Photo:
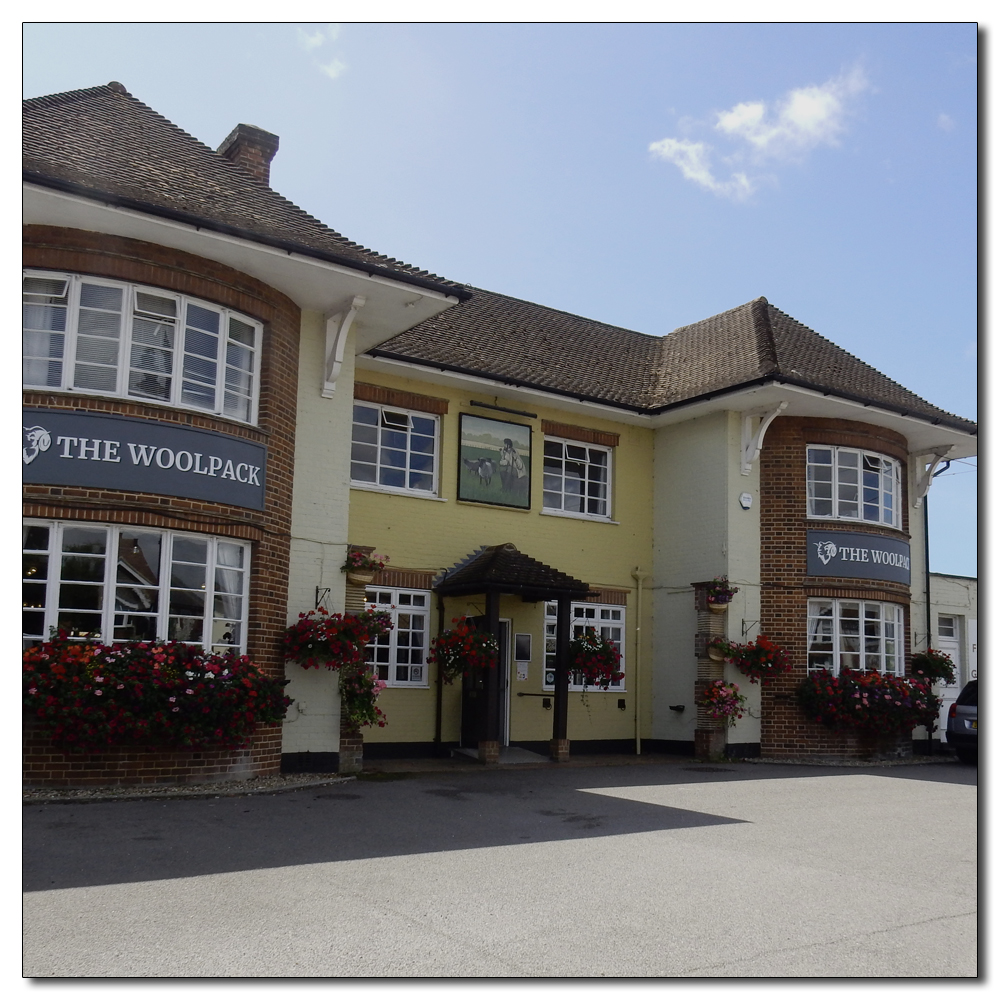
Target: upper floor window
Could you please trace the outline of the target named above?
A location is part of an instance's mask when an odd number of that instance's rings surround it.
[[[250,545],[222,538],[135,527],[100,526],[89,522],[59,522],[25,521],[23,528],[23,635],[26,646],[45,640],[54,626],[74,636],[94,636],[104,643],[169,639],[209,648],[214,652],[245,652]]]
[[[618,670],[625,672],[625,653],[624,634],[626,610],[624,606],[585,603],[571,605],[570,638],[578,637],[588,628],[593,628],[597,634],[611,643],[620,655]],[[551,689],[555,686],[556,652],[558,629],[558,607],[556,602],[547,602],[545,606],[545,667],[543,688]],[[583,674],[571,673],[569,687],[570,691],[583,691]],[[609,691],[624,691],[626,682],[623,677],[609,686]]]
[[[876,453],[853,448],[811,445],[807,447],[807,493],[808,513],[810,517],[855,520],[901,528],[901,466],[899,461]]]
[[[366,607],[370,610],[384,610],[390,613],[394,626],[392,631],[378,638],[367,647],[367,662],[375,676],[390,686],[427,687],[427,658],[429,654],[429,629],[431,598],[430,592],[379,588],[369,588],[366,592]]]
[[[836,675],[843,669],[870,671],[901,676],[904,672],[904,629],[903,606],[880,602],[827,599],[811,599],[808,603],[808,670],[825,669]]]
[[[543,494],[543,510],[603,519],[610,518],[609,490],[611,461],[611,449],[603,446],[547,436],[544,441]]]
[[[86,276],[48,272],[25,272],[23,279],[23,385],[32,388],[53,388],[154,401],[211,412],[249,423],[255,422],[259,384],[260,324],[228,309],[168,291]]]
[[[351,479],[354,484],[381,487],[393,491],[434,494],[437,487],[437,443],[438,419],[435,415],[356,401],[354,405],[351,462]]]

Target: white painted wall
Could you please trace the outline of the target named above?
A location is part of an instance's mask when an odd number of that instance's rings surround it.
[[[756,463],[750,476],[740,475],[741,414],[719,413],[660,429],[655,433],[654,456],[653,568],[652,739],[693,740],[695,728],[694,685],[697,671],[693,640],[697,625],[692,584],[726,574],[739,589],[726,616],[728,638],[743,642],[742,625],[746,620],[755,638],[759,611],[759,477]],[[729,734],[729,742],[759,742],[759,720],[745,716]],[[750,696],[748,706],[759,718],[759,690],[728,665],[726,679],[739,684],[741,692]],[[740,493],[751,493],[752,509],[744,512],[739,503]],[[670,704],[685,704],[683,714],[669,710]]]
[[[290,561],[288,622],[294,622],[300,612],[315,608],[317,587],[331,590],[323,605],[330,611],[344,611],[345,576],[340,569],[346,558],[348,524],[350,449],[354,371],[354,332],[350,337],[334,397],[322,397],[325,345],[325,324],[320,313],[304,310],[302,319]],[[323,668],[306,670],[294,662],[286,665],[286,674],[291,680],[285,693],[294,700],[283,726],[283,753],[337,751],[339,743],[339,698],[336,672]]]
[[[956,680],[952,685],[939,684],[935,689],[942,702],[936,737],[941,740],[945,729],[948,709],[957,698],[963,686],[970,680],[978,678],[978,579],[974,578],[931,573],[932,648],[948,653],[957,665]],[[938,629],[940,615],[955,618],[955,638],[941,636]]]

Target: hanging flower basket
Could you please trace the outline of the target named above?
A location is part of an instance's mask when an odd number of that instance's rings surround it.
[[[918,726],[925,726],[931,732],[935,726],[942,701],[931,693],[930,682],[870,672],[842,670],[837,677],[825,669],[811,673],[800,685],[797,692],[798,703],[809,717],[834,730],[857,730],[863,733],[905,735]]]
[[[468,677],[471,672],[496,667],[499,651],[498,639],[491,634],[475,627],[465,616],[452,620],[453,628],[442,632],[431,641],[431,650],[427,662],[437,665],[444,683],[450,684],[458,677]]]
[[[340,569],[347,574],[348,583],[358,586],[363,586],[372,582],[375,574],[383,569],[388,561],[388,556],[381,556],[375,553],[368,554],[356,549],[351,549],[348,553],[345,563]]]
[[[619,669],[620,655],[612,643],[597,633],[593,627],[587,627],[571,641],[569,649],[570,672],[582,674],[584,689],[590,686],[599,687],[606,691],[614,683],[621,679],[624,675]]]
[[[366,611],[355,614],[328,613],[323,607],[299,614],[297,622],[286,629],[282,640],[285,660],[297,660],[305,669],[324,667],[339,671],[338,684],[341,695],[344,720],[349,727],[385,726],[385,716],[375,703],[385,683],[372,675],[367,666],[366,646],[393,629],[390,612],[384,611]]]
[[[696,700],[696,706],[706,709],[707,713],[711,718],[725,722],[727,726],[734,726],[738,718],[742,719],[746,697],[740,694],[738,685],[721,680],[715,680],[706,687],[701,698]]]
[[[955,666],[949,655],[943,652],[928,648],[926,651],[915,653],[912,657],[912,672],[915,677],[929,683],[942,682],[948,685],[954,684],[956,679]]]
[[[721,657],[733,663],[753,683],[764,682],[786,673],[792,669],[791,654],[764,635],[758,635],[755,642],[746,644],[730,643],[726,640],[716,640],[713,644]]]
[[[732,598],[740,589],[729,585],[728,577],[722,576],[711,581],[706,588],[706,600],[710,610],[719,613],[726,611]]]
[[[730,647],[727,641],[723,638],[717,637],[712,640],[708,643],[706,648],[707,656],[712,660],[718,662],[725,660],[728,651]]]

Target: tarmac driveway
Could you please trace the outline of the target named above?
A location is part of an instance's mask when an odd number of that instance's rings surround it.
[[[973,977],[977,975],[977,771],[953,762],[860,769],[741,763],[707,765],[691,762],[632,767],[489,771],[475,768],[444,774],[392,775],[282,794],[234,798],[32,805],[25,808],[25,975],[41,977],[484,977]]]

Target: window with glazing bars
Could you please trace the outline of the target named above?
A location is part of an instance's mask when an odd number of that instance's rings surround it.
[[[832,599],[811,599],[808,603],[808,670],[826,669],[836,675],[843,669],[872,671],[903,676],[904,670],[904,619],[902,606],[889,603]]]
[[[211,412],[249,423],[256,422],[261,324],[224,308],[167,291],[80,275],[28,271],[23,277],[23,386],[38,388],[53,388],[146,400]]]
[[[370,610],[382,610],[390,613],[394,627],[388,634],[381,636],[366,647],[367,662],[375,675],[389,686],[427,686],[427,659],[429,652],[429,620],[431,597],[429,592],[379,588],[369,588],[366,592],[366,607]]]
[[[26,645],[33,645],[48,637],[50,628],[64,629],[72,636],[95,636],[104,642],[148,641],[167,638],[216,650],[245,652],[249,563],[249,545],[224,539],[143,528],[92,525],[86,522],[28,522],[23,524],[23,637]]]
[[[543,485],[543,509],[553,511],[602,518],[610,517],[609,496],[610,448],[568,440],[546,437],[544,441]]]
[[[432,415],[359,402],[355,402],[352,436],[351,481],[359,485],[369,485],[407,492],[432,493],[436,491],[437,469],[437,417]]]
[[[809,445],[807,449],[807,511],[809,516],[862,521],[900,527],[901,487],[901,466],[898,461],[876,453],[850,448]]]

